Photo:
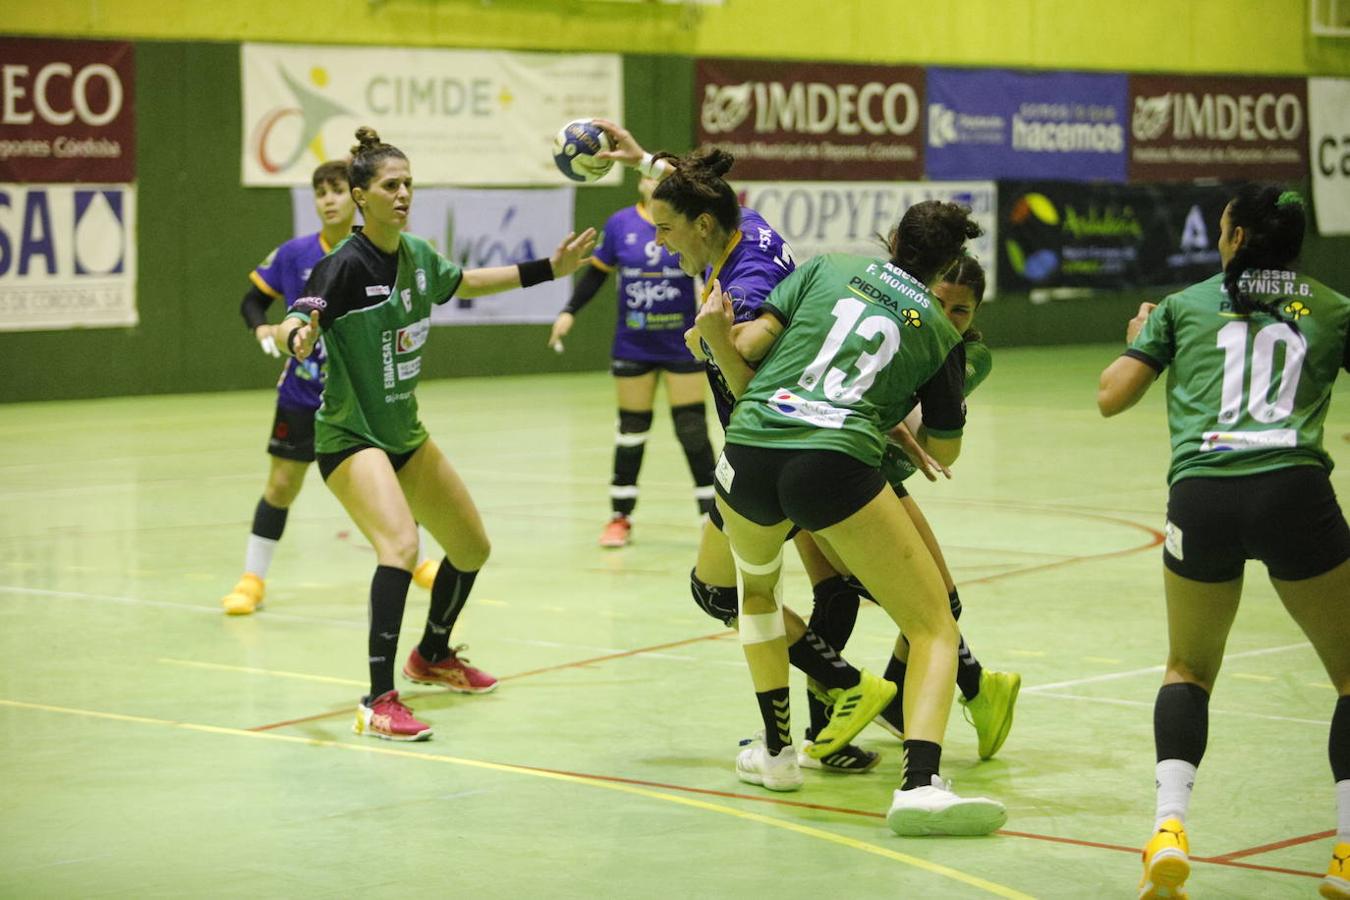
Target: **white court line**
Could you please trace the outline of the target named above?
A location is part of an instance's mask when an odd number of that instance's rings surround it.
[[[1143,701],[1098,697],[1046,691],[1037,693],[1037,696],[1057,699],[1093,702],[1109,705],[1136,707],[1152,709],[1155,701]],[[1208,713],[1215,715],[1308,724],[1326,728],[1330,722],[1326,719],[1312,719],[1255,713],[1242,711],[1218,709],[1211,707]]]
[[[214,605],[199,605],[150,600],[139,598],[68,591],[61,591],[0,585],[0,594],[34,595],[34,596],[96,601],[209,614],[219,618],[227,618],[222,610]],[[258,615],[269,621],[282,621],[366,628],[366,621],[330,619],[264,611]]]
[[[1022,693],[1038,693],[1056,690],[1056,689],[1117,680],[1153,673],[1162,673],[1165,668],[1162,664],[1138,669],[1034,686],[1022,688]],[[1224,655],[1224,661],[1278,653],[1298,649],[1312,649],[1307,641],[1275,647],[1245,651]]]

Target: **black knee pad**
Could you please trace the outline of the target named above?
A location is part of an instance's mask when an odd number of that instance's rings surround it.
[[[697,449],[710,444],[708,436],[705,407],[704,403],[694,403],[671,408],[674,429],[681,444],[687,449],[693,448]]]
[[[949,603],[954,620],[959,621],[962,610],[962,606],[957,589],[953,589],[949,594]]]
[[[641,412],[619,409],[618,414],[618,431],[622,434],[633,434],[644,433],[650,430],[653,418],[653,414],[650,410]]]
[[[710,585],[699,579],[693,569],[690,574],[691,592],[694,600],[701,610],[710,616],[722,622],[728,627],[734,627],[739,614],[738,603],[738,592],[736,587],[722,587]]]
[[[875,598],[870,593],[864,584],[854,575],[849,574],[840,576],[847,586],[856,592],[862,598],[875,602]]]

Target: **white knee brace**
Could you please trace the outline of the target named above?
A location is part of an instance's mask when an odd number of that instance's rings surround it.
[[[780,547],[778,556],[768,564],[748,564],[732,550],[736,571],[739,609],[738,630],[740,642],[745,645],[769,642],[786,636],[786,631],[782,608],[782,582],[781,577],[782,551]],[[777,575],[771,597],[775,606],[773,612],[757,614],[746,614],[744,610],[745,587],[744,574],[755,575]]]

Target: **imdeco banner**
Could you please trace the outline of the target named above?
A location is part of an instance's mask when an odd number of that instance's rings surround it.
[[[357,126],[368,125],[409,157],[415,183],[425,185],[559,185],[565,181],[552,162],[552,140],[557,130],[571,119],[599,116],[621,121],[623,113],[621,57],[614,54],[558,54],[485,51],[244,44],[241,51],[243,111],[241,161],[243,184],[254,186],[306,185],[319,162],[348,155]],[[617,167],[598,183],[618,185],[623,177]]]

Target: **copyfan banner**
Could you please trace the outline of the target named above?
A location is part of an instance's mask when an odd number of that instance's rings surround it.
[[[759,212],[787,240],[798,263],[822,253],[846,253],[868,256],[885,256],[884,242],[908,207],[925,200],[955,202],[971,209],[973,219],[985,230],[983,235],[968,244],[969,252],[984,264],[987,276],[986,300],[997,294],[996,238],[997,222],[997,191],[993,181],[963,182],[736,182],[742,204]]]
[[[61,330],[82,327],[134,326],[138,321],[135,295],[136,273],[136,198],[133,186],[0,185],[0,331]]]
[[[922,176],[922,139],[923,69],[915,67],[717,59],[701,59],[696,62],[697,144],[716,144],[736,156],[733,177],[757,179],[914,179]]]
[[[1197,179],[1270,180],[1302,179],[1307,171],[1307,79],[1298,78],[1253,78],[1226,76],[1133,75],[1129,77],[1132,135],[1129,170],[1130,181],[1176,181]]]
[[[621,121],[623,108],[621,57],[614,54],[560,54],[483,51],[244,44],[241,52],[243,107],[242,183],[265,186],[308,184],[313,169],[321,162],[348,154],[357,126],[368,125],[409,157],[416,183],[444,185],[558,185],[563,178],[552,161],[552,139],[559,128],[572,119],[599,116]],[[623,178],[617,168],[598,183],[619,184]]]
[[[550,256],[573,226],[575,191],[570,187],[532,190],[423,188],[415,191],[407,231],[429,241],[438,251],[465,269],[516,264],[531,259]],[[560,279],[535,286],[477,298],[455,298],[432,309],[432,324],[551,323],[570,297],[571,279]],[[293,235],[298,236],[319,230],[311,189],[292,189]]]
[[[927,81],[928,111],[925,171],[934,179],[987,178],[1048,178],[1084,181],[1124,181],[1126,158],[1126,76],[1064,72],[1029,73],[998,70],[930,69]]]
[[[1170,286],[1200,281],[1221,269],[1217,243],[1220,217],[1234,190],[1226,185],[1083,185],[1061,182],[1000,182],[1000,267],[1004,290],[1030,290],[1033,300],[1085,295],[1094,289],[1114,290],[1142,286]]]
[[[1317,228],[1322,235],[1341,235],[1350,233],[1350,79],[1312,78],[1308,80],[1309,138],[1309,151],[1311,159],[1311,177]]]
[[[0,37],[0,171],[0,183],[125,183],[135,181],[134,50],[130,42],[28,39]]]

